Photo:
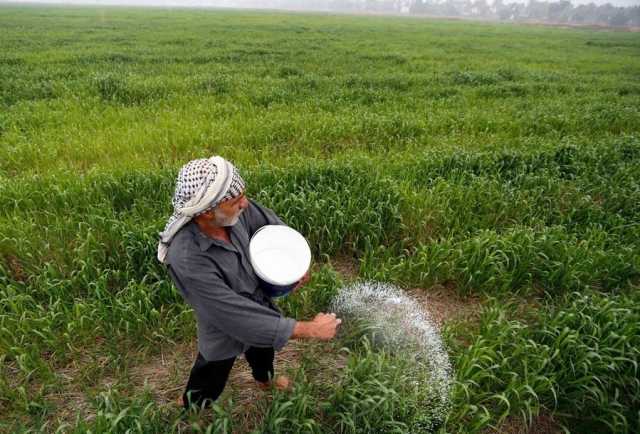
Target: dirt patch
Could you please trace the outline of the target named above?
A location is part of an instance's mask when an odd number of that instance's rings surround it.
[[[59,423],[68,423],[72,425],[78,415],[86,419],[90,419],[94,417],[93,408],[88,399],[87,390],[89,386],[84,386],[80,385],[87,376],[92,376],[91,372],[98,372],[106,366],[109,362],[108,356],[97,356],[85,354],[63,367],[55,369],[55,375],[58,382],[55,391],[47,394],[46,400],[54,405],[56,411],[52,414],[51,419]],[[115,381],[109,377],[101,378],[101,385],[106,388]]]
[[[159,354],[149,357],[142,363],[132,367],[130,371],[130,378],[135,393],[142,393],[146,387],[159,404],[177,404],[185,386],[192,366],[197,356],[196,343],[195,342],[182,343],[172,347],[164,349]]]
[[[505,434],[559,434],[564,432],[551,415],[544,413],[533,418],[531,427],[527,427],[523,420],[519,418],[508,418],[496,429],[485,430],[485,434],[492,434],[496,433]]]
[[[181,408],[181,398],[197,353],[196,340],[165,347],[158,353],[147,355],[138,355],[138,360],[132,361],[132,365],[121,379],[108,376],[97,379],[95,383],[98,390],[107,390],[121,383],[130,391],[131,396],[141,395],[147,390],[159,406],[168,406],[177,410]],[[46,400],[54,405],[55,411],[49,419],[53,427],[65,422],[72,424],[77,416],[89,421],[94,417],[92,404],[88,400],[88,388],[82,386],[82,371],[89,365],[104,363],[100,358],[95,359],[83,358],[57,370],[56,375],[59,382],[56,391],[47,395]],[[269,399],[272,393],[258,388],[251,374],[251,369],[243,355],[239,355],[236,359],[223,394],[218,401],[222,404],[232,397],[233,403],[232,413],[235,432],[249,432],[259,426],[263,413],[259,408],[260,404]],[[286,375],[293,381],[297,369],[299,369],[302,357],[310,351],[315,355],[324,352],[317,346],[326,344],[303,340],[291,340],[282,351],[276,353],[275,364],[276,375]],[[330,352],[326,352],[328,359],[325,364],[329,364],[335,359]],[[203,421],[211,414],[202,414]]]
[[[7,263],[15,281],[26,282],[26,275],[24,269],[21,264],[17,257],[13,255],[8,255],[5,262]]]
[[[56,426],[63,423],[73,424],[74,421],[78,415],[86,419],[91,419],[93,415],[92,407],[88,401],[86,395],[83,391],[73,390],[70,390],[48,395],[47,400],[55,405],[56,410],[55,417],[51,419],[57,422],[51,426]]]
[[[3,380],[7,380],[7,386],[12,389],[14,389],[20,386],[23,380],[19,367],[15,361],[8,361],[7,359],[3,359],[2,364],[0,368],[0,375],[2,375]],[[1,406],[1,400],[0,403]]]
[[[331,259],[329,263],[333,269],[337,272],[346,280],[354,280],[358,277],[359,273],[359,264],[357,259],[352,257],[344,256],[340,256]]]
[[[439,285],[435,285],[428,288],[410,288],[405,291],[420,303],[430,315],[435,325],[440,328],[448,321],[455,320],[465,321],[474,319],[478,316],[481,306],[481,302],[480,298],[474,297],[462,297],[452,288]]]

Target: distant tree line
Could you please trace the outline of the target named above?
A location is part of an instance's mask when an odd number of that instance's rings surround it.
[[[338,10],[389,13],[418,14],[437,16],[456,16],[495,19],[509,21],[536,21],[572,24],[590,24],[621,27],[640,27],[640,6],[617,7],[610,4],[598,5],[592,3],[584,5],[573,5],[569,0],[551,1],[530,0],[526,3],[512,2],[508,0],[494,0],[492,4],[486,0],[273,0],[266,3],[271,7],[300,8],[326,10]],[[265,5],[264,0],[258,0],[261,6]]]
[[[570,1],[562,0],[554,2],[531,0],[527,3],[509,3],[504,0],[495,0],[491,5],[485,0],[447,0],[443,1],[433,0],[418,0],[411,2],[410,13],[437,15],[448,15],[490,18],[515,21],[524,20],[534,20],[558,23],[579,24],[594,24],[612,26],[640,27],[640,6],[626,7],[617,7],[608,3],[599,6],[593,3],[574,6]]]

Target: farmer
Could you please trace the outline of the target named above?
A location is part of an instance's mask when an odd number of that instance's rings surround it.
[[[326,340],[333,338],[341,321],[332,314],[318,313],[312,321],[298,321],[283,316],[278,308],[262,290],[249,260],[249,240],[256,230],[267,224],[284,224],[274,212],[245,197],[245,183],[235,167],[222,157],[215,156],[207,159],[196,159],[183,166],[179,172],[173,202],[174,212],[160,236],[158,247],[158,260],[166,265],[172,279],[182,296],[195,312],[198,332],[198,352],[181,402],[186,409],[191,404],[208,405],[217,399],[223,390],[236,357],[243,353],[250,366],[257,386],[263,389],[269,388],[273,379],[276,388],[289,389],[291,380],[284,376],[274,377],[274,352],[282,349],[290,339],[307,338]],[[310,277],[308,272],[297,284],[294,290],[307,283]]]

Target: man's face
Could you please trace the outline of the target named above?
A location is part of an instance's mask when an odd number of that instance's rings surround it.
[[[213,211],[213,223],[218,226],[232,226],[236,224],[243,211],[249,206],[249,202],[245,195],[244,191],[240,196],[221,202]]]

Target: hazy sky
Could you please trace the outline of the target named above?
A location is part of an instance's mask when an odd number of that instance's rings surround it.
[[[121,5],[125,4],[136,5],[165,6],[211,6],[234,7],[246,7],[250,5],[255,7],[259,0],[0,0],[0,3],[55,3],[107,5]],[[610,3],[616,6],[635,6],[640,5],[640,0],[569,0],[574,4],[586,4],[590,3],[601,4]],[[525,3],[527,0],[506,0],[505,3],[518,2]],[[273,4],[278,1],[268,0],[264,3]]]

